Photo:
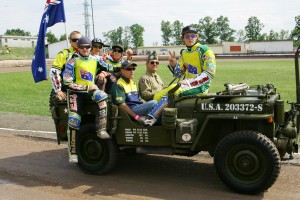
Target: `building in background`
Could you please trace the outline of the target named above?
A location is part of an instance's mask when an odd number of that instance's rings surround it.
[[[291,53],[293,50],[293,41],[291,40],[277,40],[273,41],[253,41],[245,44],[248,46],[246,47],[247,51],[247,53]]]
[[[289,54],[293,53],[293,40],[280,40],[278,41],[264,41],[242,42],[226,42],[224,41],[220,44],[207,45],[211,48],[216,55],[245,54]],[[179,45],[177,46],[145,46],[134,48],[136,55],[145,56],[151,53],[155,52],[159,55],[163,57],[167,57],[169,55],[169,51],[174,52],[179,56],[181,50],[187,47],[183,45]],[[54,58],[58,52],[63,49],[67,48],[67,40],[54,43],[48,45],[49,58]]]
[[[36,47],[38,37],[32,36],[18,36],[4,35],[0,35],[0,47],[32,47],[32,48]],[[48,44],[47,40],[47,36],[45,39],[45,44]]]
[[[280,40],[276,41],[261,41],[239,42],[228,42],[224,41],[220,44],[206,45],[211,48],[216,55],[227,54],[236,54],[259,53],[265,53],[263,54],[269,53],[274,54],[278,53],[287,54],[293,52],[293,40]],[[155,51],[159,55],[168,55],[169,51],[173,52],[177,55],[179,55],[181,50],[187,48],[181,44],[177,46],[165,46],[143,47],[137,47],[137,55],[147,55]]]
[[[66,49],[69,47],[70,47],[69,41],[68,40],[64,40],[62,41],[57,42],[49,44],[48,45],[48,58],[55,58],[55,57],[59,51],[63,51],[61,50]]]

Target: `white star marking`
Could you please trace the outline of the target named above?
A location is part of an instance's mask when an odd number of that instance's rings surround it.
[[[42,67],[38,67],[38,71],[41,72],[43,72],[43,68]]]
[[[49,19],[49,15],[46,15],[45,19],[44,17],[44,23],[48,23]]]
[[[65,113],[68,113],[68,109],[66,107],[64,110]]]

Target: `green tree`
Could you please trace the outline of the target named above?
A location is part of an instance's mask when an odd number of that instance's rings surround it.
[[[173,33],[172,31],[172,36],[174,40],[173,45],[179,45],[183,44],[182,40],[181,39],[181,32],[183,27],[183,23],[178,20],[175,20],[173,23],[173,29],[172,27]]]
[[[161,23],[162,38],[163,40],[163,46],[169,46],[171,41],[172,33],[172,27],[171,22],[167,21],[164,21],[164,19]]]
[[[272,29],[271,29],[269,33],[269,35],[267,35],[266,39],[271,41],[274,40],[278,40],[279,38],[279,34]]]
[[[130,33],[130,29],[127,25],[124,29],[123,34],[122,45],[124,46],[125,50],[130,47],[131,47],[130,41],[132,40],[132,37]]]
[[[103,33],[103,35],[108,42],[105,43],[109,43],[111,45],[117,45],[115,44],[123,45],[122,43],[122,39],[123,29],[124,28],[120,27],[119,28],[115,30],[111,30],[105,33]]]
[[[295,40],[299,38],[300,40],[299,36],[300,38],[300,15],[299,15],[295,17],[295,20],[296,24],[294,29],[292,30],[291,35],[290,37],[295,39]]]
[[[285,40],[289,39],[289,31],[287,30],[281,29],[279,33],[279,40]]]
[[[248,23],[246,27],[245,26],[246,35],[247,39],[251,41],[256,41],[261,40],[261,30],[262,30],[264,26],[257,17],[256,17],[253,16],[248,19]]]
[[[265,41],[269,39],[267,39],[268,37],[267,33],[262,33],[264,34],[261,34],[258,40],[259,41]]]
[[[51,34],[51,31],[47,32],[46,35],[47,39],[50,44],[53,43],[58,42],[58,40],[52,32]]]
[[[244,42],[246,39],[245,31],[242,29],[241,29],[237,31],[236,34],[236,41],[239,42]]]
[[[10,29],[6,30],[6,33],[5,31],[4,35],[19,36],[31,36],[30,32],[27,32],[18,28],[19,29]]]
[[[66,34],[62,34],[64,35],[61,35],[59,41],[63,41],[67,39],[67,38]]]
[[[122,42],[123,28],[122,27],[118,27],[116,31],[117,41],[116,45],[117,44],[119,44],[123,45]]]
[[[220,41],[234,41],[235,38],[234,37],[235,30],[230,28],[229,23],[229,21],[227,17],[226,17],[221,16],[216,19],[216,31],[219,36]]]
[[[132,41],[133,47],[137,47],[144,46],[144,43],[143,34],[145,30],[143,29],[145,28],[138,24],[134,24],[130,26],[130,30],[132,37]]]
[[[207,17],[202,18],[199,20],[199,24],[196,27],[198,31],[200,34],[200,41],[201,43],[212,44],[216,44],[217,42],[218,32],[216,26],[216,22],[209,16],[205,16]]]

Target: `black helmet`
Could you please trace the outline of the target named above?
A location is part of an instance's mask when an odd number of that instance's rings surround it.
[[[183,28],[182,31],[182,36],[186,33],[193,33],[197,34],[197,30],[191,26],[187,26]]]
[[[122,45],[120,45],[116,44],[118,45],[114,45],[113,44],[112,49],[119,48],[124,52],[124,49]]]
[[[98,38],[94,38],[92,41],[92,45],[96,43],[100,43],[103,47],[111,47],[109,45],[105,45],[102,41],[102,40]]]
[[[98,38],[94,38],[92,41],[92,44],[99,43],[103,45],[103,44],[102,40]]]

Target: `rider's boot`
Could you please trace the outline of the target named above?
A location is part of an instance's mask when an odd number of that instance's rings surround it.
[[[104,101],[98,102],[98,109],[96,115],[96,128],[97,136],[101,138],[102,139],[109,139],[110,137],[106,130],[107,120],[107,104],[106,100],[102,100]]]

